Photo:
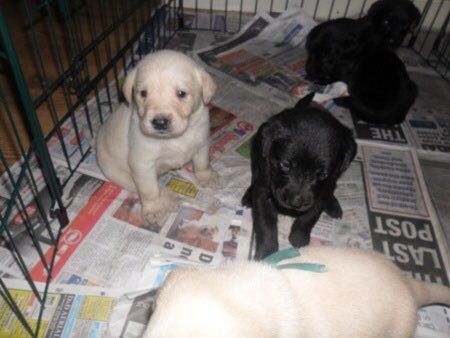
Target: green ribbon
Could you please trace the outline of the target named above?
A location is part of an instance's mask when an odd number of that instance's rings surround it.
[[[290,248],[288,249],[282,250],[274,253],[266,257],[263,261],[279,269],[295,269],[302,270],[319,273],[325,272],[327,271],[326,266],[322,264],[310,263],[290,263],[278,265],[277,264],[282,261],[288,259],[297,257],[301,256],[297,248]]]

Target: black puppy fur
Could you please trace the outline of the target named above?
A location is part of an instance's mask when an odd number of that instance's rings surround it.
[[[356,154],[356,144],[349,129],[344,126],[321,106],[311,102],[314,94],[310,94],[299,101],[294,108],[287,109],[272,117],[259,128],[251,145],[251,159],[252,181],[241,201],[243,205],[252,208],[253,226],[256,237],[256,248],[255,259],[259,260],[278,250],[277,218],[279,213],[295,217],[289,237],[290,242],[295,248],[309,244],[311,230],[323,211],[334,218],[342,218],[342,210],[334,194],[337,180],[348,167]]]
[[[326,22],[315,27],[308,35],[306,45],[308,56],[306,67],[308,78],[320,84],[327,84],[337,81],[343,81],[348,85],[349,97],[334,99],[335,103],[350,109],[351,113],[358,118],[369,123],[392,124],[401,123],[405,118],[418,93],[417,87],[410,79],[402,62],[395,54],[384,47],[384,41],[377,43],[371,38],[372,30],[369,22],[365,20],[337,19]]]
[[[341,80],[343,73],[351,72],[355,60],[362,51],[365,46],[365,40],[369,29],[368,22],[345,18],[341,18],[322,23],[314,27],[309,33],[307,37],[305,47],[308,54],[308,58],[305,67],[307,79],[319,84],[327,84]]]
[[[370,7],[366,16],[361,20],[366,20],[370,22],[372,32],[373,40],[381,42],[385,48],[394,50],[401,46],[407,34],[415,29],[419,23],[421,18],[420,12],[410,0],[379,0]]]
[[[355,66],[352,72],[343,73],[341,78],[348,86],[349,96],[334,99],[335,103],[349,109],[353,115],[362,120],[371,123],[375,123],[391,125],[403,122],[410,108],[414,102],[418,94],[418,89],[415,83],[410,80],[404,65],[394,52],[380,48],[378,49],[368,50],[360,59],[355,62]]]

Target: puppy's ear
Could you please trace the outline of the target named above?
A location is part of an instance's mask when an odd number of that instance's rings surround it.
[[[349,135],[348,140],[346,143],[346,148],[344,151],[344,158],[341,165],[339,169],[339,175],[343,174],[347,169],[350,165],[356,155],[357,150],[357,146],[356,143],[351,135],[351,133],[349,130]]]
[[[202,69],[200,72],[202,87],[203,92],[202,93],[204,105],[208,104],[211,100],[216,91],[216,86],[215,82],[211,76],[207,72]]]
[[[281,123],[275,120],[268,123],[266,122],[262,130],[262,155],[264,158],[269,156],[270,150],[274,141],[281,138],[285,137],[286,133]]]
[[[135,80],[136,74],[136,68],[135,68],[128,72],[123,84],[122,91],[128,103],[132,103],[133,88]]]
[[[302,98],[296,103],[295,108],[296,109],[303,109],[308,107],[312,101],[314,97],[315,93],[313,92],[309,94]]]

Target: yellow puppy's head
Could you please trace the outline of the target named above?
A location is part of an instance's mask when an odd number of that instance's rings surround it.
[[[164,50],[147,55],[126,76],[123,87],[123,93],[129,103],[134,102],[140,121],[140,128],[143,134],[153,137],[164,138],[176,137],[182,135],[188,126],[191,115],[209,103],[216,90],[216,85],[209,74],[190,58],[179,52],[168,50]]]

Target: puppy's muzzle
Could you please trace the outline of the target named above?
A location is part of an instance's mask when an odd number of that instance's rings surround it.
[[[302,212],[307,210],[310,209],[313,203],[313,199],[312,196],[309,195],[304,197],[298,196],[300,197],[295,197],[290,203],[291,207],[294,209]]]
[[[311,193],[303,194],[297,194],[294,192],[281,189],[277,189],[276,192],[277,199],[279,204],[284,207],[290,209],[300,212],[308,211],[312,206],[314,202],[313,196]]]

